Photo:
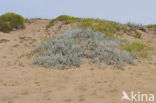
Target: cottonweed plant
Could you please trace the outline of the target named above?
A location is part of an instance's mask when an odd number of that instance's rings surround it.
[[[135,56],[129,52],[124,50],[119,50],[119,46],[124,44],[126,42],[123,42],[117,39],[112,39],[104,34],[98,32],[94,32],[93,30],[89,28],[84,28],[86,29],[79,29],[69,30],[63,33],[58,35],[54,38],[43,42],[37,46],[34,50],[34,52],[38,54],[38,57],[35,58],[34,63],[37,64],[47,67],[57,68],[62,69],[68,68],[72,66],[76,66],[78,67],[80,66],[82,62],[81,58],[87,58],[90,60],[89,64],[93,64],[95,63],[99,65],[103,63],[109,65],[111,64],[119,68],[123,68],[122,67],[125,63],[134,64],[135,64]]]

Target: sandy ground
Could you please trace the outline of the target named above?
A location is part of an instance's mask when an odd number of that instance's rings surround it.
[[[95,67],[93,70],[92,67],[86,63],[82,64],[80,68],[73,68],[65,70],[58,70],[50,69],[38,66],[32,64],[33,59],[30,55],[30,53],[38,43],[39,43],[47,36],[56,34],[64,31],[71,26],[60,26],[59,22],[58,25],[48,30],[44,30],[49,21],[47,20],[35,20],[31,23],[26,25],[26,29],[22,30],[14,31],[10,33],[0,33],[0,39],[7,39],[11,41],[4,43],[0,43],[0,103],[121,103],[122,91],[127,91],[125,92],[130,93],[131,91],[144,93],[151,94],[151,93],[156,95],[156,53],[151,53],[150,57],[146,59],[139,58],[137,66],[125,65],[123,70],[114,69],[110,66],[111,67]],[[125,35],[123,38],[134,41],[139,41],[148,43],[156,47],[156,35],[153,34],[143,33],[143,37],[140,39],[134,39],[133,37],[129,37]],[[130,103],[125,100],[124,103]]]

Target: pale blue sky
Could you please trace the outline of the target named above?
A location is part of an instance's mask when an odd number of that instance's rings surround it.
[[[26,17],[30,18],[34,17],[47,18],[54,18],[60,15],[65,14],[74,16],[79,17],[90,17],[106,19],[124,23],[131,21],[131,22],[147,24],[156,24],[156,0],[0,0],[0,14],[3,14],[7,12],[13,12],[18,13]]]

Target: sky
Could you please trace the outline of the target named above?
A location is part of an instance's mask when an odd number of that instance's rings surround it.
[[[0,15],[5,13],[8,12],[14,12],[22,15],[27,18],[46,18],[51,19],[64,14],[73,16],[78,17],[88,17],[104,19],[124,23],[130,22],[142,24],[156,24],[156,0],[0,0]]]

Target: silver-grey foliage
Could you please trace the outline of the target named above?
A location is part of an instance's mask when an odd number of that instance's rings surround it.
[[[103,34],[96,32],[95,32],[89,28],[86,29],[79,29],[69,30],[63,33],[58,35],[54,38],[50,40],[44,42],[40,44],[35,48],[34,52],[40,53],[39,54],[39,55],[36,59],[35,57],[34,63],[37,64],[47,67],[59,68],[61,69],[68,68],[71,66],[80,66],[82,62],[81,59],[83,57],[90,59],[90,63],[96,63],[100,64],[103,63],[115,65],[116,67],[121,68],[125,63],[134,64],[134,55],[133,55],[127,51],[122,51],[117,48],[124,43],[117,39],[111,39],[104,34]]]

